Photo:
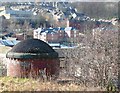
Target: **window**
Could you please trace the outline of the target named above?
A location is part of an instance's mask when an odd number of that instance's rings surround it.
[[[76,34],[74,34],[74,37],[76,37]]]

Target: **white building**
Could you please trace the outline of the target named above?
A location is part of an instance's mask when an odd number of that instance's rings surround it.
[[[42,29],[40,28],[36,29],[33,31],[33,38],[40,39],[40,34]]]

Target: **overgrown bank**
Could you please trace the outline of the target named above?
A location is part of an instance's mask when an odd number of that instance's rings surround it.
[[[0,89],[1,93],[3,91],[103,91],[106,89],[102,89],[99,87],[86,87],[83,85],[77,85],[73,83],[60,84],[54,81],[42,81],[38,79],[36,80],[32,79],[28,79],[24,78],[25,79],[18,78],[4,77],[0,77]]]

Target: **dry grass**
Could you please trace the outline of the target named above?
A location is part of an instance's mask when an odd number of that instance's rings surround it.
[[[0,53],[4,53],[4,54],[8,52],[11,48],[11,47],[4,46],[0,46]]]
[[[43,81],[45,82],[39,80],[29,79],[23,78],[25,79],[18,78],[4,77],[0,77],[0,92],[5,91],[103,91],[99,88],[88,88],[81,85],[69,84],[58,84],[58,83],[54,81],[55,82],[51,82],[45,81],[47,82]]]

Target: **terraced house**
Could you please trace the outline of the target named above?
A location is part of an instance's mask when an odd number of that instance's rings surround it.
[[[57,28],[51,28],[43,29],[39,28],[33,31],[33,38],[36,38],[44,41],[50,43],[58,43],[65,42],[69,42],[73,41],[74,42],[79,42],[79,40],[77,41],[77,38],[78,40],[80,36],[84,36],[85,35],[78,32],[80,31],[72,27],[67,27],[65,28],[59,27]]]
[[[16,19],[25,19],[30,17],[34,14],[30,11],[16,10],[10,9],[12,8],[6,8],[5,6],[1,6],[3,7],[0,7],[0,16],[3,16],[7,19],[13,18]]]

